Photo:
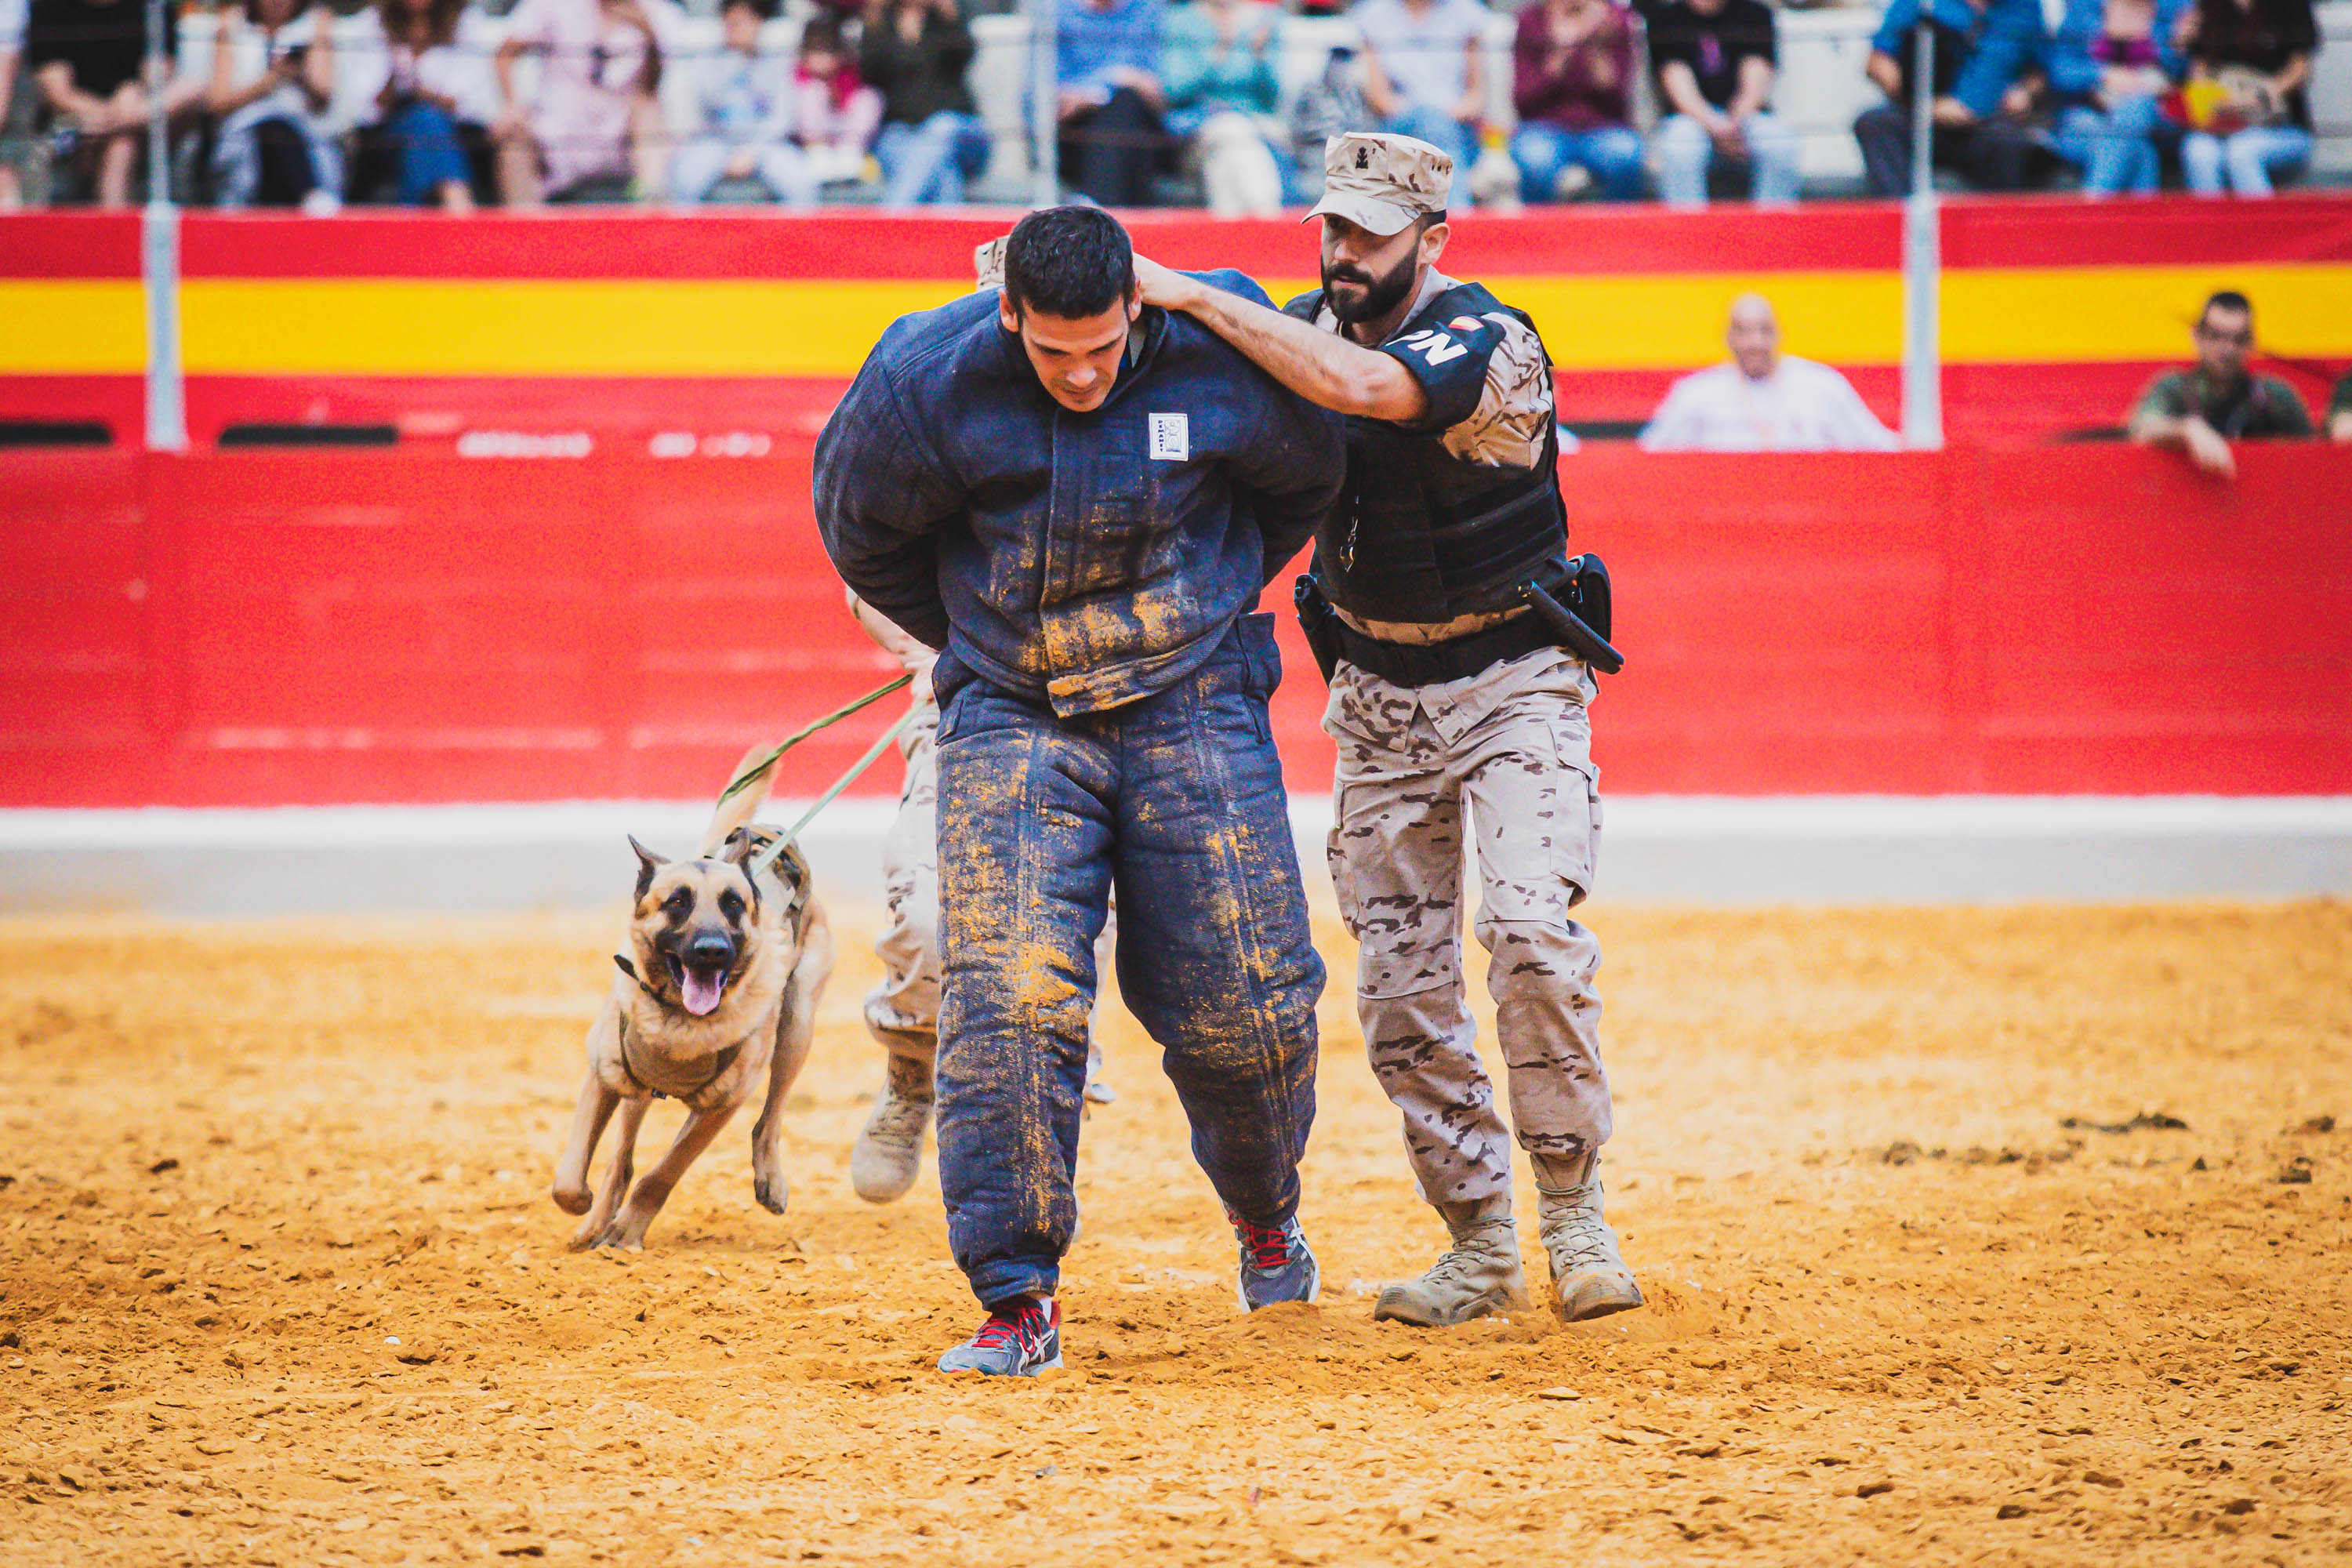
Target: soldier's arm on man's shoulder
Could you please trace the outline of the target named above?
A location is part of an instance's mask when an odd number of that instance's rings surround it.
[[[1272,309],[1254,282],[1244,292],[1229,289],[1205,277],[1173,271],[1138,254],[1136,260],[1137,278],[1145,302],[1190,315],[1293,392],[1325,408],[1368,417],[1399,420],[1412,417],[1423,403],[1418,383],[1388,356]]]
[[[1234,268],[1213,268],[1189,273],[1191,277],[1213,288],[1268,309],[1275,309],[1271,298],[1258,282],[1248,274]]]

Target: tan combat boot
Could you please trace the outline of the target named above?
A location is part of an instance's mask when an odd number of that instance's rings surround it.
[[[1621,1254],[1618,1236],[1603,1216],[1603,1189],[1597,1173],[1597,1153],[1588,1153],[1570,1162],[1538,1155],[1535,1161],[1538,1186],[1540,1236],[1549,1264],[1559,1314],[1565,1322],[1577,1322],[1641,1307],[1645,1300]]]
[[[1386,1286],[1377,1300],[1373,1318],[1428,1327],[1451,1326],[1493,1313],[1525,1310],[1529,1304],[1508,1194],[1485,1201],[1435,1205],[1448,1227],[1453,1244],[1423,1277]]]
[[[914,1184],[919,1172],[925,1132],[933,1110],[934,1091],[931,1067],[922,1060],[893,1053],[889,1058],[888,1079],[853,1148],[849,1170],[854,1189],[862,1199],[886,1204],[903,1196]]]

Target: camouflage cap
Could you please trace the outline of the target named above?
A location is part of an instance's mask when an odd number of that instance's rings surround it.
[[[976,280],[975,293],[1002,288],[1004,275],[1004,255],[1009,237],[1002,237],[977,247],[972,257]]]
[[[1453,157],[1433,145],[1402,134],[1352,132],[1329,139],[1325,151],[1325,195],[1307,216],[1337,215],[1379,236],[1395,235],[1423,215],[1446,209],[1454,171]]]

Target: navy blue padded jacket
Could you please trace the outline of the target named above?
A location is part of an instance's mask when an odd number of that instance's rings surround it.
[[[821,435],[815,456],[814,506],[824,545],[845,583],[867,604],[922,642],[946,651],[940,679],[951,686],[959,665],[995,685],[1046,701],[1063,717],[1114,708],[1169,688],[1204,663],[1276,572],[1303,547],[1339,493],[1346,466],[1342,419],[1288,392],[1197,321],[1148,306],[1131,331],[1127,359],[1105,404],[1082,415],[1059,406],[1038,381],[1017,338],[1002,328],[996,290],[898,320],[884,334]],[[1265,303],[1264,292],[1237,271],[1199,274],[1218,288]]]

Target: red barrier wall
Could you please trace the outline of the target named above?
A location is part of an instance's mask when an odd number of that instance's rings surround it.
[[[890,669],[849,622],[809,521],[806,447],[761,458],[507,460],[405,454],[0,454],[0,805],[236,805],[699,796],[712,792],[740,752],[877,680]],[[1595,750],[1615,793],[2352,793],[2352,451],[2273,446],[2244,449],[2237,484],[2206,481],[2167,455],[2116,448],[1882,456],[1666,457],[1595,448],[1563,462],[1577,542],[1611,560],[1629,670],[1604,682]],[[1276,716],[1294,788],[1328,788],[1329,749],[1316,728],[1322,690],[1285,614],[1288,669]],[[854,724],[798,752],[781,788],[811,794],[857,752],[873,726]]]

